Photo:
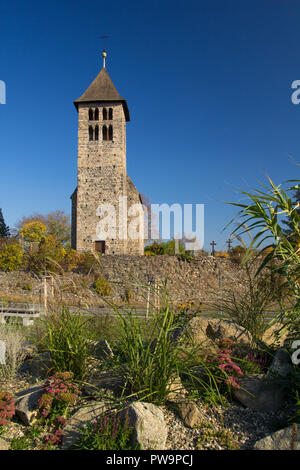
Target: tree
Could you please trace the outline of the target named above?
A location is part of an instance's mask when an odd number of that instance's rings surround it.
[[[3,213],[2,214],[2,210],[0,207],[0,237],[3,237],[8,238],[10,235],[10,230],[8,226],[6,224],[4,220]]]
[[[47,228],[45,224],[39,221],[32,221],[34,222],[29,222],[24,224],[20,230],[19,233],[22,238],[25,242],[33,243],[34,242],[40,242],[43,238],[44,237],[47,230]]]
[[[65,213],[65,212],[60,210],[56,210],[51,212],[46,215],[36,213],[22,218],[17,224],[18,231],[26,224],[30,222],[42,222],[47,227],[46,236],[53,235],[60,242],[64,245],[70,243],[71,233],[70,216]]]

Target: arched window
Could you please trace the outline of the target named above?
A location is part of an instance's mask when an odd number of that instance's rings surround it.
[[[107,132],[107,127],[105,124],[102,129],[102,131],[103,141],[109,140],[106,138],[108,137]]]
[[[109,108],[109,120],[112,120],[113,118],[113,109],[111,108]]]
[[[99,139],[99,128],[97,124],[95,127],[95,140],[98,141]]]
[[[109,140],[112,140],[113,138],[113,127],[111,124],[109,127]]]
[[[91,126],[89,126],[89,140],[92,141],[93,139],[93,127]]]
[[[90,107],[89,112],[89,120],[93,120],[93,111]]]
[[[95,110],[94,119],[98,121],[99,119],[99,110],[97,107]]]
[[[107,120],[107,109],[105,108],[103,108],[103,120]]]

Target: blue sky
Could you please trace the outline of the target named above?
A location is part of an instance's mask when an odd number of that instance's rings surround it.
[[[1,1],[0,6],[1,28],[0,35],[0,77],[7,85],[7,105],[0,105],[0,144],[1,166],[0,203],[7,223],[12,226],[23,215],[60,209],[70,212],[70,196],[76,185],[77,113],[73,103],[85,90],[100,70],[102,45],[101,35],[107,34],[107,69],[120,94],[127,99],[131,115],[127,128],[127,158],[128,172],[139,190],[150,198],[153,203],[205,203],[205,247],[214,238],[218,250],[225,249],[229,232],[221,231],[237,210],[226,205],[222,202],[240,200],[237,188],[255,187],[269,175],[278,183],[300,175],[294,161],[300,161],[300,106],[291,103],[291,83],[300,78],[300,1],[258,0],[181,1],[175,0],[88,2],[82,0]]]

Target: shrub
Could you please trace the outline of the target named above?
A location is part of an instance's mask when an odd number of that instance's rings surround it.
[[[81,253],[80,254],[79,262],[77,268],[78,272],[85,274],[89,274],[98,270],[100,261],[98,253],[97,253],[89,251]]]
[[[23,287],[24,290],[27,291],[32,291],[33,288],[31,283],[25,283]]]
[[[237,264],[241,264],[242,262],[243,256],[244,256],[246,252],[246,248],[240,245],[237,246],[231,249],[230,254],[230,259]]]
[[[62,263],[66,253],[64,248],[61,242],[57,241],[53,235],[51,235],[42,238],[39,243],[37,248],[31,247],[30,251],[25,254],[25,267],[30,270],[38,274],[46,270],[49,270],[53,272],[60,271],[62,270],[60,263]]]
[[[1,429],[2,427],[2,431],[4,426],[9,423],[9,422],[14,415],[15,413],[15,404],[13,396],[8,392],[6,391],[0,391],[0,435],[1,433]]]
[[[200,311],[201,313],[202,303],[198,304],[196,304],[193,302],[187,302],[183,304],[178,304],[176,308],[176,322],[178,327],[184,326],[187,322],[197,315]]]
[[[215,257],[226,258],[230,258],[230,254],[227,252],[222,251],[219,251],[215,252]]]
[[[145,254],[149,256],[154,255],[175,255],[175,240],[171,240],[166,242],[160,241],[155,241],[145,247]],[[181,255],[188,254],[185,250],[185,249],[181,241],[179,241],[179,251],[178,255]]]
[[[101,297],[109,296],[111,293],[111,287],[106,279],[102,278],[97,278],[95,281],[93,286],[97,294]]]
[[[39,342],[42,348],[50,352],[54,370],[58,372],[71,371],[76,379],[81,379],[85,376],[90,340],[90,336],[87,324],[89,320],[77,314],[72,315],[67,307],[63,307],[60,312],[54,312],[50,313],[41,321],[45,331]]]
[[[176,255],[177,259],[182,261],[186,261],[188,262],[194,259],[194,253],[190,251],[185,251],[184,253],[180,253]]]
[[[68,246],[66,249],[64,258],[62,264],[63,268],[67,271],[72,271],[78,268],[79,267],[83,257],[82,254],[77,251],[72,249]]]
[[[16,241],[15,243],[6,245],[1,249],[0,254],[0,269],[6,271],[11,271],[16,270],[21,266],[23,258],[23,250],[21,246]]]

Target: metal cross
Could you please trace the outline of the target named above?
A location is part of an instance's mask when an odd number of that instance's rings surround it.
[[[231,250],[231,248],[232,240],[230,239],[228,239],[226,243],[227,243],[228,247],[228,252],[232,251]]]
[[[214,256],[215,256],[215,249],[214,249],[216,245],[216,242],[213,240],[210,244],[212,247],[211,255]]]
[[[102,34],[101,39],[103,39],[103,51],[106,51],[106,39],[108,39],[108,36],[107,35],[103,35]]]

